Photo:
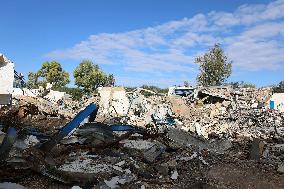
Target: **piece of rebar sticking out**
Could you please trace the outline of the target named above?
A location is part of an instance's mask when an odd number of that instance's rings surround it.
[[[6,135],[3,140],[2,144],[0,146],[0,162],[2,162],[6,160],[8,158],[9,154],[10,151],[15,141],[17,136],[17,132],[15,128],[9,128]]]
[[[56,134],[49,140],[41,145],[39,148],[40,149],[46,153],[50,152],[58,143],[74,129],[78,126],[79,126],[82,121],[93,113],[97,111],[97,106],[94,104],[92,103],[85,108],[85,109],[80,112],[74,117],[72,121],[71,121],[67,124]]]

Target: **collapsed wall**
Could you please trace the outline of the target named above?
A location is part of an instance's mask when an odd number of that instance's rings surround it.
[[[14,73],[14,63],[13,63],[6,57],[2,54],[0,52],[0,94],[11,94],[13,91]]]

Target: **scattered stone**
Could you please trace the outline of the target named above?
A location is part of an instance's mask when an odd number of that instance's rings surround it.
[[[0,183],[0,188],[3,189],[1,188],[6,189],[26,189],[26,187],[20,185],[15,183],[7,182],[2,182],[4,183]]]
[[[169,173],[169,168],[167,164],[163,164],[155,166],[155,168],[158,172],[160,174],[164,176],[167,176]]]
[[[144,152],[144,156],[145,160],[149,161],[150,162],[154,162],[157,158],[159,156],[165,151],[166,147],[164,145],[160,144],[156,144],[154,145],[149,149]]]
[[[278,169],[276,170],[280,173],[284,173],[284,164],[283,163],[279,165],[278,164]]]
[[[264,150],[264,142],[262,140],[255,138],[254,138],[251,145],[250,152],[250,159],[257,160],[259,160],[263,154]]]
[[[178,174],[177,170],[175,170],[172,172],[171,179],[176,180],[177,179],[179,174]]]

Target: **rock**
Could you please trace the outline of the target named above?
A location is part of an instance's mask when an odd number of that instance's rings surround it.
[[[78,186],[74,186],[70,189],[82,189],[82,188]]]
[[[110,127],[107,126],[107,125],[96,123],[85,123],[84,125],[79,128],[78,129],[75,134],[79,138],[78,141],[84,141],[85,144],[90,144],[93,146],[100,145],[114,141],[114,137],[113,132]]]
[[[25,140],[24,139],[25,144],[29,146],[32,145],[32,146],[38,143],[39,143],[39,141],[36,136],[30,135],[28,136],[27,136]]]
[[[164,176],[167,176],[169,174],[169,170],[175,170],[177,165],[177,161],[176,160],[173,160],[166,162],[159,165],[155,166],[155,168],[158,172]]]
[[[169,168],[166,164],[163,164],[155,166],[155,168],[158,172],[159,173],[164,176],[167,176],[169,172]]]
[[[109,180],[106,180],[104,181],[107,186],[112,189],[119,188],[120,188],[119,185],[122,185],[126,183],[130,182],[134,179],[133,175],[121,175],[123,176],[118,176],[114,177]]]
[[[156,144],[149,149],[144,152],[144,159],[150,162],[154,162],[158,156],[159,156],[165,151],[166,147],[164,145],[160,144]]]
[[[122,87],[101,87],[103,88],[99,88],[98,91],[100,95],[100,100],[99,104],[101,108],[99,110],[102,114],[116,116],[122,116],[126,114],[127,114],[129,107],[129,99],[127,98],[125,89]]]
[[[178,174],[177,170],[175,170],[172,172],[171,179],[176,180],[177,179],[179,174]]]
[[[284,164],[283,163],[279,165],[278,166],[277,172],[278,170],[278,172],[283,174],[284,172]]]
[[[23,186],[15,183],[7,182],[2,182],[4,183],[0,183],[0,188],[3,189],[25,189],[27,188]]]
[[[254,138],[251,145],[250,150],[250,159],[255,160],[259,160],[262,155],[263,155],[264,149],[264,142],[261,140],[257,138]]]
[[[4,132],[0,131],[0,145],[2,143],[3,139],[4,139],[6,134]]]
[[[133,149],[141,150],[145,150],[149,149],[155,145],[155,143],[150,141],[140,140],[129,140],[127,139],[119,142],[124,145],[123,146],[123,147]]]
[[[168,128],[167,132],[167,136],[172,142],[170,144],[172,148],[181,148],[188,147],[192,145],[200,146],[199,145],[201,142],[202,144],[202,141],[194,137],[189,133],[183,130],[174,128]]]
[[[163,164],[165,164],[169,167],[171,168],[175,168],[177,165],[177,161],[176,160],[172,160],[170,161],[169,161],[165,163]]]

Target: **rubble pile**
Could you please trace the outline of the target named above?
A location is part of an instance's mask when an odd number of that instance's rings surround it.
[[[104,88],[103,90],[99,91],[100,95],[100,101],[99,103],[100,109],[98,113],[99,117],[103,117],[107,122],[118,122],[137,126],[144,127],[148,125],[154,124],[153,121],[153,116],[157,119],[161,119],[167,116],[171,116],[172,114],[171,109],[169,105],[166,101],[165,96],[155,96],[157,95],[146,97],[139,92],[135,91],[127,94],[123,88]]]
[[[51,102],[43,98],[37,97],[32,97],[23,96],[19,97],[13,97],[13,105],[11,109],[2,108],[0,112],[0,120],[3,124],[5,131],[9,127],[14,127],[20,129],[31,127],[37,128],[43,131],[55,131],[56,128],[58,128],[67,123],[70,118],[73,117],[76,111],[65,107],[61,107],[56,103]]]
[[[205,90],[206,92],[202,89],[198,91],[196,97],[185,99],[174,97],[169,98],[175,114],[177,114],[183,123],[182,129],[186,130],[208,139],[212,135],[222,137],[229,137],[233,138],[240,137],[256,138],[260,137],[266,139],[273,137],[280,138],[283,134],[283,113],[268,110],[265,105],[271,94],[271,89],[241,89],[235,90],[231,88],[222,89],[218,92],[217,88],[209,92],[210,88]]]
[[[271,110],[266,106],[272,93],[269,88],[260,89],[244,88],[235,89],[229,86],[219,87],[196,88],[192,94],[184,97],[159,95],[153,92],[151,96],[146,96],[141,93],[141,89],[127,93],[122,87],[99,89],[99,95],[87,98],[82,98],[80,102],[69,101],[55,102],[39,97],[23,97],[15,99],[12,108],[2,108],[0,116],[1,125],[4,129],[0,134],[0,159],[2,163],[0,171],[0,185],[15,184],[30,188],[136,188],[284,188],[284,140],[283,113]],[[30,123],[22,121],[25,117]],[[50,120],[61,120],[56,123]],[[15,127],[17,132],[10,128]]]

